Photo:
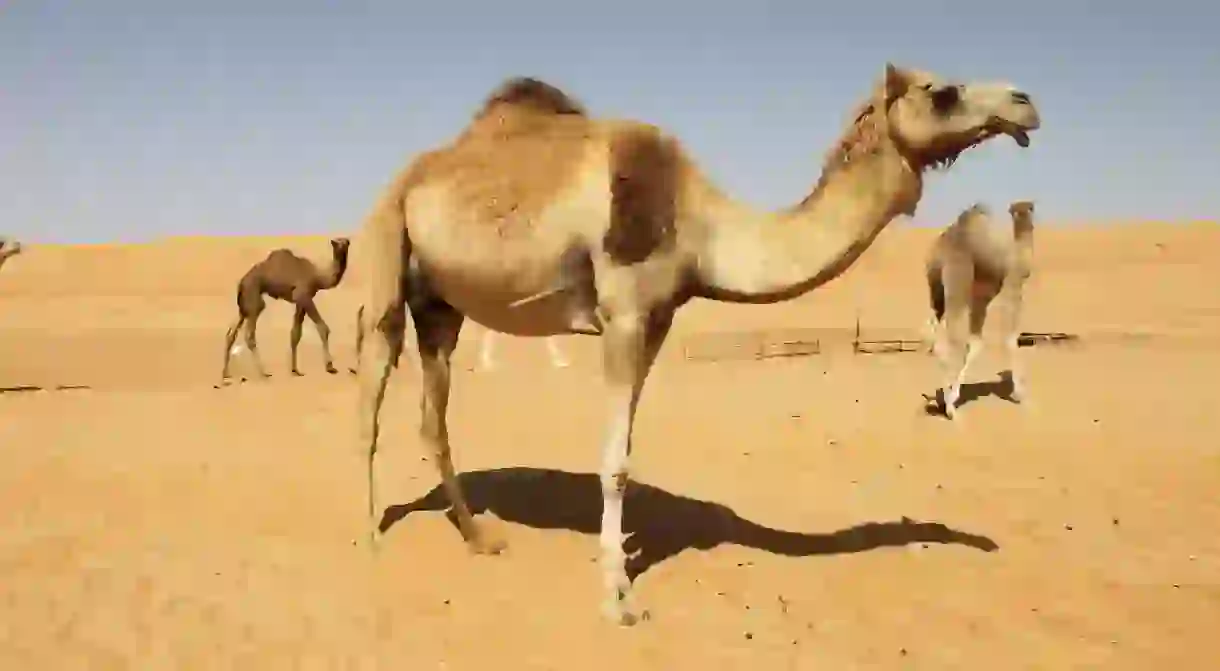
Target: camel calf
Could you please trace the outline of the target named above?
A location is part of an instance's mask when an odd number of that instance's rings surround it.
[[[928,257],[926,268],[932,314],[929,325],[934,343],[933,351],[939,360],[945,377],[942,408],[948,418],[953,419],[965,373],[981,348],[982,333],[989,307],[994,304],[999,311],[1004,344],[1012,381],[1012,400],[1020,402],[1027,397],[1024,376],[1018,357],[1019,324],[1025,284],[1031,274],[1034,204],[1027,200],[1010,204],[1011,230],[995,225],[987,208],[979,203],[962,212],[954,223],[939,235]]]
[[[321,269],[312,262],[295,254],[287,249],[277,249],[247,271],[238,283],[236,298],[238,313],[237,318],[227,331],[222,371],[222,384],[229,381],[230,358],[235,352],[234,341],[244,324],[246,348],[252,356],[259,375],[264,378],[268,377],[259,356],[256,339],[257,322],[265,307],[264,295],[295,304],[296,308],[290,338],[291,373],[299,375],[297,350],[302,333],[303,320],[307,315],[314,324],[322,343],[326,371],[336,373],[329,348],[329,328],[318,311],[313,299],[318,291],[334,288],[340,283],[347,269],[350,241],[346,238],[331,239],[332,257],[327,269]]]

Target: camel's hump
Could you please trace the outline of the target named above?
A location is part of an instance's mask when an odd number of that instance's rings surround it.
[[[534,77],[520,76],[507,79],[491,92],[476,115],[476,118],[484,116],[493,108],[507,106],[526,109],[535,113],[548,114],[586,116],[587,113],[583,105],[565,92],[553,85]]]

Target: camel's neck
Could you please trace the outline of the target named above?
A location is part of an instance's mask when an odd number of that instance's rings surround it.
[[[1033,248],[1033,220],[1029,213],[1013,216],[1013,232],[1017,263],[1022,269],[1028,270],[1032,262]]]
[[[1013,216],[1013,224],[1014,238],[1019,242],[1026,240],[1031,240],[1033,236],[1033,223],[1032,216],[1027,213]]]
[[[822,188],[791,209],[777,213],[757,212],[708,190],[704,196],[696,199],[697,216],[707,225],[707,234],[698,256],[699,295],[716,300],[751,303],[771,303],[797,297],[841,275],[866,250],[894,216],[912,213],[922,193],[922,177],[895,150],[882,151],[840,169]]]
[[[324,276],[323,289],[330,289],[336,287],[342,280],[346,272],[348,263],[348,253],[344,251],[335,254]]]

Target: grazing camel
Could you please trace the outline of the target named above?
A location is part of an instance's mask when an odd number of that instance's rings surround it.
[[[258,320],[265,307],[263,295],[293,303],[295,310],[290,337],[291,371],[293,375],[301,375],[298,366],[298,347],[302,334],[303,320],[307,315],[315,326],[322,344],[326,371],[336,373],[329,348],[329,328],[317,309],[313,299],[318,291],[335,288],[342,280],[348,265],[349,239],[340,237],[330,240],[333,259],[325,270],[287,249],[273,250],[266,258],[249,269],[239,281],[236,296],[238,311],[237,319],[227,331],[222,371],[222,383],[228,383],[231,354],[235,353],[234,343],[240,329],[245,325],[245,345],[252,356],[259,375],[264,378],[269,377],[263,366],[257,349],[256,334]]]
[[[993,305],[1000,313],[1002,334],[1012,382],[1012,399],[1020,403],[1026,396],[1024,376],[1018,361],[1019,326],[1025,285],[1031,273],[1034,205],[1031,201],[1017,201],[1010,204],[1011,228],[996,226],[986,205],[976,204],[963,211],[954,223],[939,235],[928,257],[926,271],[932,312],[929,325],[934,341],[933,349],[946,376],[942,394],[942,410],[948,418],[953,419],[966,371],[981,349],[982,334],[989,307]]]
[[[599,543],[605,616],[626,626],[637,621],[623,543],[623,504],[636,408],[646,379],[671,326],[676,310],[693,298],[757,305],[793,299],[842,275],[896,216],[913,212],[921,197],[925,171],[951,165],[960,153],[1003,133],[1024,148],[1041,121],[1028,94],[998,83],[959,83],[887,64],[883,77],[825,158],[822,176],[803,201],[775,213],[759,211],[726,195],[699,169],[679,141],[657,127],[633,120],[594,118],[558,88],[532,78],[511,78],[494,91],[456,139],[411,161],[387,185],[363,225],[371,249],[365,320],[369,352],[360,369],[359,436],[367,456],[369,541],[375,548],[379,530],[374,468],[382,405],[393,359],[402,348],[406,310],[412,314],[422,373],[420,436],[432,454],[459,529],[473,552],[498,553],[506,544],[472,516],[452,462],[447,419],[452,355],[466,317],[492,330],[528,337],[580,333],[601,335],[609,405],[600,468],[603,508]]]
[[[23,251],[23,247],[19,241],[6,238],[0,236],[0,268],[2,268],[8,259],[19,254]]]

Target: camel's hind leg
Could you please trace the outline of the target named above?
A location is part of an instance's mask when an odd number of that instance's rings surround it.
[[[241,314],[229,328],[226,333],[222,368],[221,381],[222,384],[228,382],[230,378],[230,364],[237,336],[246,320]]]
[[[359,375],[360,387],[359,412],[362,444],[366,450],[367,460],[367,511],[369,527],[369,539],[375,546],[379,533],[378,504],[375,483],[375,460],[380,432],[380,413],[393,363],[402,347],[402,338],[405,321],[405,304],[393,305],[383,316],[370,311],[369,315],[374,321],[364,327],[368,341],[368,351],[360,360],[360,364],[367,368]]]
[[[507,546],[502,539],[492,537],[477,524],[468,506],[453,464],[447,426],[447,407],[450,393],[451,359],[458,342],[464,316],[454,308],[434,296],[415,295],[409,303],[416,332],[423,383],[420,430],[424,442],[429,447],[451,505],[451,512],[470,549],[481,554],[497,554]]]
[[[365,335],[364,312],[365,314],[364,306],[360,305],[357,309],[355,324],[356,331],[355,338],[355,365],[350,370],[351,374],[356,374],[361,364],[362,352]]]
[[[245,335],[246,347],[254,362],[256,370],[259,376],[263,378],[270,377],[262,363],[258,348],[256,336],[258,321],[261,315],[261,311],[251,316],[247,317],[245,324]]]
[[[253,360],[258,375],[263,378],[269,377],[264,367],[259,354],[256,336],[258,322],[265,308],[265,302],[260,292],[252,292],[244,292],[239,298],[240,312],[245,316],[245,336],[246,348]]]
[[[559,347],[554,336],[545,338],[545,343],[551,363],[554,367],[565,368],[570,366],[570,362]]]
[[[478,371],[490,371],[494,369],[495,363],[493,354],[496,335],[494,331],[487,329],[483,332],[480,342]]]
[[[329,341],[330,329],[318,310],[314,301],[310,300],[303,305],[305,316],[306,314],[314,325],[322,345],[324,361],[324,367],[327,372],[334,375],[338,372],[334,365],[329,346]]]

